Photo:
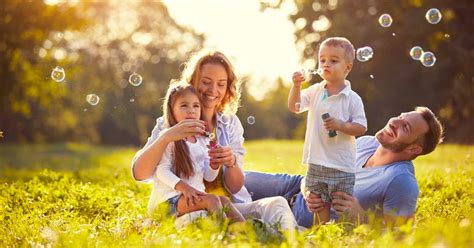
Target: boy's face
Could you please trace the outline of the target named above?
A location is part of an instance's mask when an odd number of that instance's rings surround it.
[[[329,46],[325,45],[320,48],[319,53],[319,66],[323,71],[322,78],[326,80],[327,82],[332,83],[343,81],[346,77],[352,68],[352,64],[347,61],[344,48],[337,46]]]

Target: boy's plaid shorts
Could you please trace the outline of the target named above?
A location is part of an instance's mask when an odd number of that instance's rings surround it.
[[[320,194],[322,199],[326,202],[331,202],[331,193],[338,191],[346,192],[348,194],[352,195],[355,181],[355,174],[341,171],[336,169],[326,167],[319,165],[313,164],[309,164],[305,179],[305,190]]]

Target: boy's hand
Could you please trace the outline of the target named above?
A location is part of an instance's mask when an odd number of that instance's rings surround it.
[[[191,205],[195,205],[195,200],[200,201],[202,200],[201,196],[205,196],[206,194],[207,193],[203,192],[197,190],[191,186],[185,183],[182,188],[181,191],[182,192],[187,205],[189,206]]]
[[[324,119],[324,127],[328,130],[339,131],[341,129],[342,125],[344,122],[336,118],[332,117],[327,117],[329,118]]]
[[[302,71],[297,71],[293,73],[293,77],[292,78],[294,86],[299,87],[300,87],[302,83],[306,80],[305,75]]]

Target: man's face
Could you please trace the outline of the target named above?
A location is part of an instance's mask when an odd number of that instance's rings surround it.
[[[398,117],[394,117],[390,119],[385,127],[376,133],[376,137],[383,147],[390,150],[394,152],[400,152],[409,146],[415,143],[418,137],[428,131],[428,125],[423,118],[421,114],[415,111],[400,114]]]

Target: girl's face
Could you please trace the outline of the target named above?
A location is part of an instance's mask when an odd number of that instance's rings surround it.
[[[197,85],[197,90],[200,94],[201,99],[203,108],[211,109],[215,109],[225,96],[227,88],[228,76],[226,71],[224,67],[220,64],[215,64],[209,63],[202,66],[201,71],[201,77]]]
[[[177,123],[185,119],[200,119],[201,111],[201,105],[199,99],[197,95],[189,92],[187,92],[177,98],[172,107],[173,115]]]

